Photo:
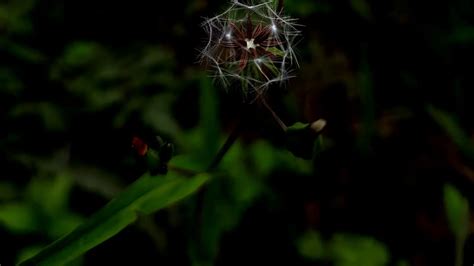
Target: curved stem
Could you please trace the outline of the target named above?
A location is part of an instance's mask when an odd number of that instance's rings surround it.
[[[208,172],[214,170],[222,160],[225,155],[235,142],[237,140],[243,125],[243,118],[241,117],[237,123],[237,124],[228,137],[223,145],[219,150],[209,166],[208,166],[207,170]]]
[[[267,109],[271,114],[274,119],[279,125],[284,132],[285,132],[289,129],[288,128],[286,125],[276,113],[268,104],[264,97],[261,97],[260,101],[262,102],[262,103]]]
[[[463,237],[464,238],[456,239],[455,247],[456,249],[455,262],[455,266],[462,266],[463,264],[464,256],[464,252],[465,238]]]
[[[219,164],[235,142],[238,138],[245,123],[245,120],[248,113],[244,106],[244,111],[242,111],[239,118],[230,134],[209,165],[206,170],[208,172],[214,170]],[[203,220],[203,212],[204,208],[205,194],[207,190],[207,186],[203,186],[198,192],[196,196],[196,209],[195,211],[197,219],[197,230],[195,231],[195,235],[197,243],[201,244],[202,238],[202,231],[201,231]]]
[[[224,157],[225,155],[229,150],[238,138],[242,125],[242,118],[238,123],[237,125],[230,134],[223,145],[219,150],[208,167],[207,166],[206,172],[209,172],[213,170],[217,167]],[[167,166],[169,170],[179,173],[186,176],[193,176],[199,173],[192,170],[179,167],[169,164]]]

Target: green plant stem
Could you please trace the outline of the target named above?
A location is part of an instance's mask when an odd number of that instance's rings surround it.
[[[247,110],[244,106],[244,110],[240,115],[236,124],[224,143],[218,151],[212,161],[207,168],[207,172],[215,170],[224,157],[238,138],[244,125],[247,114]],[[206,186],[203,186],[198,192],[196,196],[196,210],[195,210],[197,222],[197,229],[195,232],[195,238],[197,242],[200,246],[202,239],[202,231],[201,231],[203,220],[203,215],[205,196],[207,188]]]
[[[206,170],[207,173],[215,169],[238,138],[243,127],[245,119],[242,114],[237,123],[233,129],[224,143],[218,151],[209,165]],[[191,177],[199,173],[196,171],[168,164],[167,166],[169,170],[178,173],[182,175]]]
[[[240,134],[240,125],[237,125],[234,129],[230,134],[223,145],[218,151],[217,153],[208,167],[207,166],[206,172],[209,172],[215,169],[219,164],[221,162],[225,155],[229,150],[238,138]],[[187,169],[168,164],[168,169],[177,173],[181,174],[185,176],[193,176],[198,173],[197,172]]]
[[[460,239],[456,239],[455,250],[456,248],[455,261],[455,266],[461,266],[463,265],[464,255],[464,251],[465,239],[464,237]]]
[[[285,133],[288,129],[288,128],[286,125],[276,113],[270,106],[265,99],[265,98],[262,97],[260,100],[261,102],[264,106],[270,113],[274,119],[278,124]]]
[[[237,123],[237,124],[228,137],[223,145],[219,150],[210,164],[207,169],[208,172],[214,170],[219,164],[222,160],[225,155],[229,150],[238,138],[239,137],[243,122],[243,118],[241,117]]]

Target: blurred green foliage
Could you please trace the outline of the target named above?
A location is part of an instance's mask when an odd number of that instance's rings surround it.
[[[454,234],[457,239],[465,239],[469,232],[469,204],[466,198],[461,195],[457,189],[449,185],[444,187],[444,198],[447,217],[449,225]]]
[[[310,230],[304,233],[297,242],[298,249],[300,254],[311,260],[320,261],[329,261],[335,265],[342,266],[371,265],[387,265],[389,261],[390,257],[388,250],[382,243],[369,237],[344,234],[337,234],[328,240],[323,240],[321,236],[318,232]]]
[[[444,190],[444,199],[446,214],[449,226],[454,235],[455,239],[456,247],[456,258],[455,265],[463,265],[464,250],[465,242],[469,235],[470,212],[468,200],[462,196],[458,190],[454,187],[450,185],[445,185]]]
[[[43,211],[39,215],[40,217],[37,221],[39,225],[36,226],[44,230],[46,224],[47,225],[47,229],[52,238],[56,238],[76,227],[81,221],[76,215],[69,213],[67,206],[69,194],[73,184],[72,179],[68,174],[63,174],[51,180],[46,180],[38,179],[32,180],[27,189],[27,201],[33,203],[33,209]]]
[[[297,265],[457,265],[473,262],[472,212],[474,189],[474,169],[472,86],[474,82],[469,66],[474,58],[474,7],[472,1],[460,0],[444,3],[397,0],[388,1],[356,0],[339,1],[285,0],[285,12],[301,20],[303,37],[298,47],[301,67],[288,85],[269,90],[268,101],[290,128],[286,136],[265,109],[255,104],[244,130],[216,169],[205,173],[242,111],[242,98],[237,89],[221,90],[196,63],[203,33],[199,26],[202,20],[226,8],[227,1],[197,0],[165,3],[140,1],[136,2],[16,0],[0,2],[0,237],[7,245],[2,251],[1,264],[10,265],[34,257],[32,264],[61,265],[69,260],[71,265],[119,264],[208,265],[276,264]],[[176,145],[176,153],[169,165],[198,175],[171,171],[167,176],[150,176],[143,161],[130,146],[132,137],[141,137],[152,147],[157,135]],[[321,135],[311,134],[309,124],[323,117],[328,123]]]
[[[70,231],[82,223],[83,219],[77,214],[70,211],[68,206],[70,191],[73,184],[71,176],[64,172],[52,179],[38,178],[31,181],[25,189],[24,195],[22,201],[11,201],[0,206],[0,222],[5,227],[19,235],[23,235],[43,233],[52,239],[57,239]],[[34,250],[38,251],[39,247],[27,247],[19,256],[19,258],[26,259],[26,253],[35,254]]]

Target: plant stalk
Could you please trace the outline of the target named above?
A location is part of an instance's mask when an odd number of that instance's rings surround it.
[[[208,172],[213,170],[217,167],[224,157],[225,155],[229,150],[238,138],[239,137],[243,122],[243,118],[241,117],[237,123],[237,124],[228,137],[223,145],[219,150],[210,164],[207,169]]]
[[[287,125],[286,125],[276,113],[267,102],[263,96],[261,99],[262,104],[265,106],[265,107],[270,113],[274,119],[278,124],[285,133],[288,129]]]
[[[462,266],[463,264],[464,256],[464,252],[465,238],[463,237],[464,238],[456,239],[455,250],[456,248],[455,261],[455,266]]]

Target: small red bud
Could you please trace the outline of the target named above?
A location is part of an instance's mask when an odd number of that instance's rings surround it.
[[[137,137],[133,137],[132,142],[132,148],[134,148],[138,154],[138,155],[143,156],[145,156],[148,150],[148,145],[141,139]]]

